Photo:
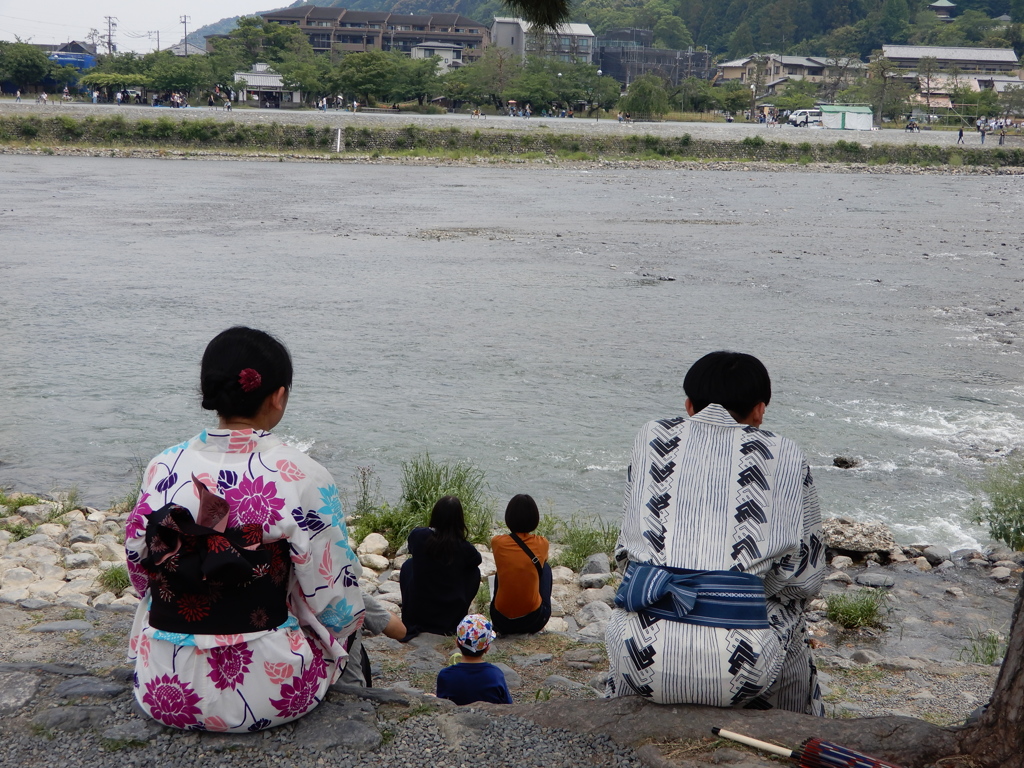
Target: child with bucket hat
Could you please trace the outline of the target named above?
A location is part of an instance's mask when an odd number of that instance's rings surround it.
[[[459,706],[481,701],[502,704],[512,704],[512,699],[504,675],[498,667],[487,662],[483,658],[496,634],[487,618],[479,614],[474,614],[465,617],[459,624],[456,631],[457,644],[461,655],[459,662],[441,670],[438,675],[436,688],[438,697],[452,700]]]

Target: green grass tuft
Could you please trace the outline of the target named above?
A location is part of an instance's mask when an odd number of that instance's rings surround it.
[[[962,661],[988,665],[992,665],[1002,660],[1007,650],[1007,643],[1005,638],[999,633],[993,630],[969,629],[968,634],[969,638],[967,645],[961,648],[957,658]]]
[[[100,574],[97,580],[101,587],[120,596],[123,591],[129,587],[131,583],[126,565],[120,564],[107,569]]]
[[[829,621],[846,629],[856,629],[868,627],[884,628],[883,618],[888,612],[889,595],[881,590],[872,589],[855,592],[851,594],[840,594],[830,595],[825,598],[828,606],[826,615]]]
[[[616,525],[603,522],[597,517],[584,517],[574,514],[569,520],[560,522],[554,539],[562,546],[562,551],[557,557],[552,559],[552,566],[563,566],[577,572],[581,569],[589,556],[602,552],[610,555],[613,552],[619,531]]]

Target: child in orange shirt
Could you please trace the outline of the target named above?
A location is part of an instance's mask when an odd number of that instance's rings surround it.
[[[491,546],[497,570],[490,610],[491,620],[495,630],[501,635],[533,633],[540,631],[550,619],[551,609],[552,573],[548,562],[549,541],[543,537],[532,533],[539,525],[539,510],[533,498],[525,493],[513,497],[507,505],[505,519],[511,534],[497,536],[492,539]]]

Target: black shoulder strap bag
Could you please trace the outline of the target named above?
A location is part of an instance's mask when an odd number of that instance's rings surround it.
[[[537,570],[539,578],[543,576],[543,568],[538,558],[529,548],[522,539],[519,538],[516,533],[510,531],[510,536],[515,542],[527,555],[531,560]]]

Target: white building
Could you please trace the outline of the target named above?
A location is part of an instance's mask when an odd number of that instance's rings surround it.
[[[425,42],[410,48],[411,59],[421,59],[439,56],[438,69],[438,74],[444,74],[463,65],[463,50],[461,46],[449,43],[433,42]]]
[[[255,102],[262,107],[300,106],[302,102],[301,92],[288,90],[284,88],[281,75],[271,70],[268,64],[262,63],[256,63],[250,72],[234,72],[234,81],[237,86],[236,91],[238,100],[246,102]]]
[[[551,56],[566,62],[591,63],[593,59],[595,35],[589,25],[573,23],[562,24],[553,30],[542,27],[530,25],[522,19],[506,17],[496,17],[491,28],[491,44],[513,49],[524,60],[529,53]]]

